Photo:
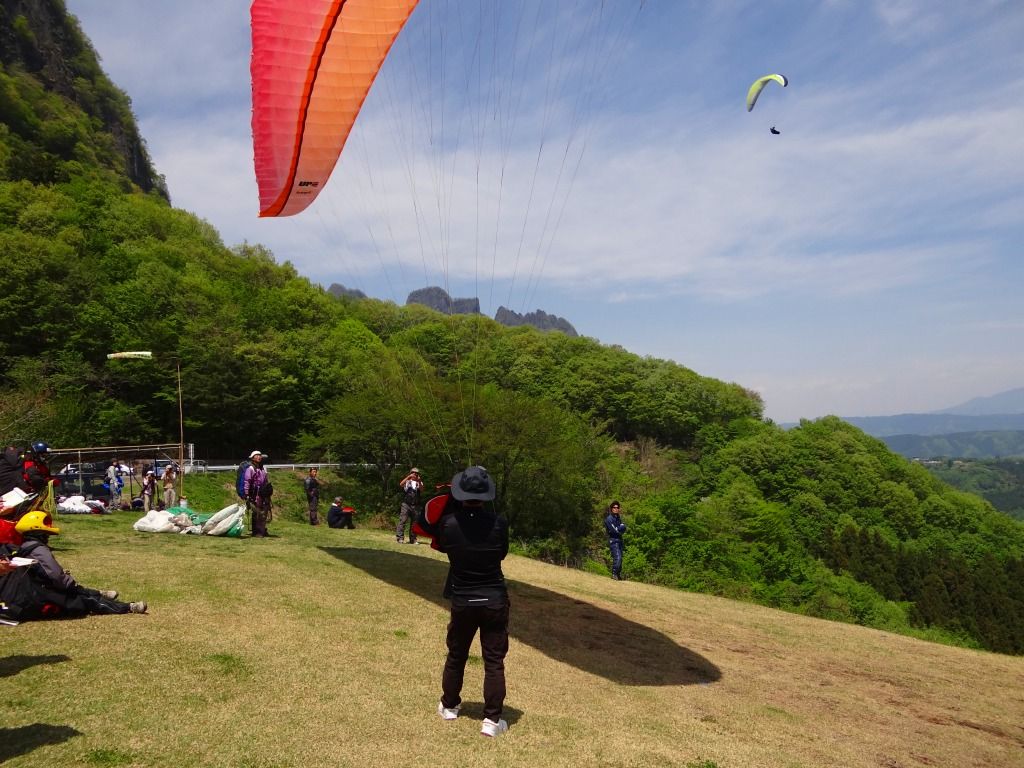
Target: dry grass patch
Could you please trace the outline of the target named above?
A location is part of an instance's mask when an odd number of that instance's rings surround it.
[[[448,611],[439,594],[447,563],[427,547],[397,546],[389,533],[369,530],[338,531],[283,522],[272,525],[276,538],[232,540],[134,533],[128,513],[110,518],[61,518],[60,559],[82,582],[150,601],[151,614],[0,627],[0,671],[6,694],[0,706],[0,759],[14,766],[424,766],[684,766],[706,768],[857,766],[1024,766],[1024,659],[943,646],[867,629],[795,616],[752,605],[609,579],[513,557],[506,562],[513,603],[506,715],[513,729],[495,741],[480,736],[482,667],[476,654],[467,668],[463,717],[444,723],[435,714]]]

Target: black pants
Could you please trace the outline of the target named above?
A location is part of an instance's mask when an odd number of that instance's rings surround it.
[[[80,586],[67,592],[54,590],[31,578],[27,568],[19,568],[16,572],[5,577],[5,581],[17,576],[21,583],[17,585],[13,582],[4,586],[18,587],[17,592],[8,594],[10,590],[3,590],[5,601],[10,600],[10,617],[22,621],[34,619],[72,617],[92,615],[126,614],[130,612],[130,604],[120,601],[102,597],[98,591]]]
[[[494,721],[500,717],[506,692],[504,660],[509,648],[508,635],[509,603],[495,608],[478,606],[462,607],[452,606],[447,635],[448,652],[442,676],[442,703],[447,709],[461,705],[461,692],[466,664],[473,639],[478,629],[484,665],[484,716]]]
[[[125,614],[131,612],[129,603],[104,597],[96,590],[79,586],[76,592],[69,593],[69,598],[66,608],[67,614],[74,614],[81,612],[100,615],[108,614]]]

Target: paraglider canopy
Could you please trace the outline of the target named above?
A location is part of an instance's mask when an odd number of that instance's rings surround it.
[[[788,86],[788,79],[784,76],[780,74],[771,74],[759,78],[751,85],[748,91],[746,102],[748,113],[753,109],[761,92],[768,83],[773,81],[784,87]]]
[[[316,198],[328,179],[380,67],[418,0],[254,0],[251,7],[252,47],[251,71],[253,103],[252,122],[255,168],[259,191],[261,217],[289,216],[301,212]]]

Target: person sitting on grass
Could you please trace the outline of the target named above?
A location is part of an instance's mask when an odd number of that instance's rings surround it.
[[[82,586],[60,565],[49,546],[50,535],[57,535],[61,532],[53,523],[51,516],[42,511],[35,511],[25,514],[14,527],[23,536],[23,542],[17,549],[17,555],[36,561],[29,572],[33,582],[38,586],[38,603],[25,618],[138,613],[147,613],[146,602],[124,602],[117,600],[118,592],[111,590],[96,590]]]
[[[344,505],[341,497],[335,497],[333,502],[328,511],[328,526],[331,528],[341,528],[354,529],[353,518],[355,511],[352,507]]]

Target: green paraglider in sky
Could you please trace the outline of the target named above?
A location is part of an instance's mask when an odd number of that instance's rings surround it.
[[[746,102],[747,106],[747,111],[750,112],[754,107],[762,91],[769,82],[775,82],[784,87],[788,86],[788,80],[784,75],[778,74],[771,74],[759,78],[751,85],[748,91]]]

